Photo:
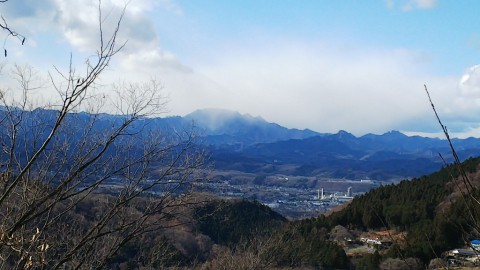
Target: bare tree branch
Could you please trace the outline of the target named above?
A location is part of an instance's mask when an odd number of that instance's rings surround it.
[[[31,109],[32,98],[31,91],[39,89],[32,69],[18,67],[13,74],[22,93],[20,99],[9,99],[4,91],[0,92],[0,101],[6,110],[0,110],[0,231],[0,267],[12,269],[71,269],[104,269],[126,244],[142,235],[189,222],[183,213],[193,203],[188,196],[192,185],[202,179],[195,175],[204,162],[204,151],[196,146],[193,127],[172,134],[149,127],[150,117],[165,111],[166,98],[162,94],[162,85],[155,80],[140,84],[120,83],[111,87],[119,99],[114,99],[114,107],[120,113],[110,120],[103,119],[97,108],[90,114],[76,113],[77,109],[94,100],[97,81],[115,55],[126,45],[116,41],[125,8],[120,15],[111,35],[106,37],[103,28],[104,19],[99,1],[99,47],[95,56],[87,59],[84,73],[75,71],[71,55],[68,70],[64,72],[55,67],[56,76],[49,74],[50,83],[60,98],[53,111],[44,108]]]
[[[14,30],[9,26],[8,25],[6,19],[2,16],[0,16],[1,20],[0,25],[0,27],[2,30],[7,32],[7,36],[5,38],[3,46],[4,52],[4,56],[7,57],[7,54],[6,43],[9,37],[13,37],[18,39],[21,43],[21,45],[24,45],[26,39],[25,37]],[[9,1],[8,0],[1,0],[0,3],[4,3]]]

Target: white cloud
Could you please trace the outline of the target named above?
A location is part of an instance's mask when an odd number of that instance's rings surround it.
[[[172,0],[138,0],[132,1],[116,0],[101,0],[102,24],[105,39],[109,38],[122,14],[127,3],[117,38],[118,45],[126,41],[126,45],[114,58],[110,69],[106,71],[102,77],[102,83],[112,82],[118,79],[135,81],[154,78],[167,82],[171,88],[176,88],[171,84],[179,84],[179,89],[191,89],[195,83],[202,84],[201,76],[184,74],[192,73],[192,69],[182,64],[173,53],[163,48],[160,43],[160,39],[150,14],[158,15],[158,9],[177,16],[183,15],[183,10]],[[44,68],[51,69],[53,65],[67,68],[69,53],[73,53],[74,63],[81,67],[84,63],[81,59],[95,53],[99,46],[99,24],[98,1],[68,0],[51,0],[41,1],[25,0],[17,1],[14,5],[10,5],[10,1],[2,5],[10,16],[7,21],[27,36],[27,46],[38,43],[42,46],[41,56],[52,56],[48,60],[37,56],[32,57],[35,50],[25,50],[32,54],[24,58],[26,62],[36,65],[36,61],[43,62]],[[12,46],[12,51],[23,51],[17,46]],[[184,75],[190,79],[184,80],[178,78]],[[54,39],[40,40],[45,38],[45,34]],[[186,82],[190,82],[189,87],[185,86]],[[62,49],[58,49],[59,44]],[[185,94],[182,98],[189,95]]]
[[[16,30],[27,36],[27,41],[34,40],[47,32],[50,34],[57,33],[63,36],[65,41],[69,43],[75,50],[91,53],[99,47],[99,1],[67,0],[48,0],[42,1],[24,0],[17,1],[14,5],[9,2],[2,4],[5,9],[6,18],[10,25],[15,25]],[[161,8],[175,14],[182,14],[181,8],[172,0],[155,1],[151,0],[137,0],[133,1],[115,0],[103,0],[100,7],[102,14],[102,29],[106,38],[110,37],[125,9],[117,39],[119,43],[124,42],[128,40],[128,44],[122,52],[126,53],[149,49],[154,50],[160,47],[159,37],[149,13],[157,8]]]
[[[158,0],[158,4],[166,10],[167,10],[177,15],[182,15],[184,14],[182,8],[173,0]]]
[[[437,0],[415,0],[413,1],[418,8],[426,9],[433,8],[436,6],[437,2]]]
[[[456,78],[452,77],[443,81],[438,78],[429,80],[434,82],[428,85],[429,91],[436,109],[443,123],[447,128],[451,136],[460,138],[473,137],[480,137],[480,123],[478,115],[480,115],[480,65],[476,65],[467,69],[462,76]],[[442,135],[441,130],[437,121],[433,116],[433,111],[429,105],[429,111],[418,119],[418,126],[412,125],[408,131],[412,131],[412,134],[438,136],[438,134]],[[424,131],[425,133],[419,132]]]
[[[473,98],[480,98],[480,65],[474,65],[466,70],[459,83],[459,86],[461,94],[466,97]]]
[[[53,22],[55,17],[56,12],[53,0],[38,1],[30,0],[24,0],[20,1],[9,1],[1,4],[2,12],[2,17],[4,17],[8,25],[13,28],[13,30],[26,37],[26,46],[36,46],[36,33],[47,31],[56,31],[56,26]],[[5,30],[0,32],[2,35],[6,34]],[[16,49],[12,45],[9,49]]]
[[[68,0],[55,0],[58,12],[57,18],[57,22],[67,41],[76,48],[81,51],[90,52],[98,48],[99,40],[99,9],[98,4],[94,1]],[[127,9],[122,20],[121,31],[118,37],[118,42],[124,42],[128,39],[135,43],[144,43],[156,38],[155,34],[148,20],[142,20],[137,11],[142,5],[136,6],[132,4],[131,9]],[[101,23],[102,21],[102,30],[106,39],[111,36],[122,14],[126,4],[118,1],[102,1],[100,7],[102,14]]]
[[[155,48],[144,49],[140,48],[135,52],[130,50],[128,53],[124,53],[120,61],[123,70],[128,74],[148,74],[153,75],[158,73],[163,74],[175,72],[184,73],[188,73],[192,72],[192,69],[180,63],[180,61],[176,58],[174,54]]]
[[[25,0],[16,2],[14,6],[9,2],[2,4],[8,14],[7,18],[8,22],[15,26],[16,30],[27,36],[27,46],[34,46],[41,43],[44,47],[42,54],[55,54],[60,59],[50,59],[49,65],[59,65],[53,60],[68,59],[69,49],[77,59],[94,54],[99,47],[100,42],[99,15],[99,1],[67,0],[48,0],[42,1]],[[145,73],[157,74],[157,69],[164,71],[170,68],[184,72],[190,68],[181,64],[174,54],[163,48],[160,43],[160,39],[153,21],[149,16],[152,11],[158,12],[158,7],[176,16],[184,13],[174,0],[137,0],[133,1],[115,0],[103,0],[100,7],[102,14],[102,31],[106,40],[112,35],[118,21],[124,12],[117,38],[117,44],[127,43],[116,58],[121,64],[128,65],[125,70],[140,69]],[[66,42],[69,46],[65,49],[65,55],[60,55],[59,51],[47,52],[53,48]],[[41,40],[46,33],[57,40]],[[22,52],[18,46],[12,46],[12,51]],[[34,57],[27,60],[34,63]]]
[[[384,50],[370,50],[352,45],[327,44],[319,42],[298,44],[288,40],[271,40],[270,44],[250,48],[242,44],[224,51],[217,51],[211,65],[198,68],[234,94],[233,101],[229,106],[240,111],[262,116],[268,120],[292,127],[304,128],[308,127],[320,131],[330,132],[343,129],[359,134],[370,132],[383,132],[392,129],[403,129],[418,128],[415,123],[419,118],[432,115],[423,87],[426,82],[432,87],[433,96],[438,97],[438,107],[445,107],[451,99],[453,94],[449,89],[455,89],[456,80],[452,78],[441,78],[433,77],[418,67],[418,62],[424,60],[418,54],[404,49]]]
[[[462,118],[471,118],[471,116],[480,114],[480,65],[474,65],[466,70],[460,80],[458,84],[458,94],[454,102],[454,108],[464,114]]]
[[[309,128],[323,132],[334,132],[343,128],[358,135],[369,132],[381,133],[391,130],[436,132],[438,127],[423,89],[423,85],[427,84],[437,108],[447,124],[457,132],[470,132],[464,121],[471,121],[480,111],[480,69],[476,66],[468,69],[459,85],[460,78],[432,76],[422,68],[427,66],[432,59],[428,52],[414,51],[404,48],[383,49],[364,47],[353,40],[327,43],[321,39],[305,41],[296,38],[258,37],[251,35],[246,39],[234,39],[229,45],[218,41],[189,48],[200,52],[190,66],[176,53],[163,45],[152,18],[148,16],[151,9],[159,7],[179,18],[184,16],[182,9],[173,1],[136,0],[130,1],[122,23],[119,41],[128,40],[127,46],[115,58],[104,82],[119,79],[138,81],[157,77],[163,83],[170,98],[170,114],[187,114],[198,108],[224,108],[261,116],[268,120],[290,127]],[[33,0],[31,10],[19,10],[18,21],[21,25],[34,22],[35,31],[48,30],[59,34],[75,51],[93,53],[98,46],[98,7],[95,0],[88,4],[83,1],[51,0],[48,12]],[[124,0],[103,0],[102,11],[106,18],[104,24],[106,32],[111,31],[124,7]],[[403,7],[408,4],[415,8],[433,8],[437,1],[390,1],[391,7]],[[183,32],[178,35],[185,38],[188,34]]]
[[[437,0],[386,0],[387,7],[392,8],[396,8],[397,6],[403,11],[410,11],[416,9],[430,9],[436,7],[437,3]]]
[[[153,1],[149,0],[129,1],[125,10],[125,2],[121,0],[109,0],[101,2],[103,34],[107,38],[111,36],[118,21],[124,12],[117,38],[117,44],[127,43],[117,57],[118,62],[122,65],[122,69],[130,73],[134,70],[143,75],[148,74],[152,76],[164,72],[170,72],[169,70],[184,72],[190,69],[179,62],[174,54],[161,46],[159,36],[152,20],[148,15],[151,10],[160,7],[175,14],[182,14],[181,8],[172,0]],[[59,10],[59,23],[68,42],[81,51],[94,52],[99,46],[98,4],[93,1],[88,4],[81,0],[72,1],[68,0],[56,0]]]

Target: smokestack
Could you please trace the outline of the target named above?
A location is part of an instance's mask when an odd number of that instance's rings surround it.
[[[348,187],[347,192],[346,196],[347,194],[347,197],[352,197],[352,187]]]

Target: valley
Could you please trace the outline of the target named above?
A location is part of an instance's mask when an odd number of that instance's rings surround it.
[[[449,163],[452,159],[446,140],[416,136],[407,136],[395,130],[381,135],[369,134],[357,137],[345,131],[340,131],[335,134],[322,134],[307,130],[303,131],[288,129],[262,119],[229,111],[209,109],[196,111],[184,118],[194,121],[201,132],[200,140],[208,147],[211,171],[205,175],[208,181],[197,187],[199,191],[206,192],[225,198],[244,198],[258,201],[270,207],[284,216],[295,219],[315,217],[351,200],[355,196],[361,195],[376,187],[392,184],[431,173],[441,168],[443,164],[438,155],[442,154]],[[461,140],[453,139],[462,160],[474,156],[480,151],[480,139],[469,138]],[[325,197],[318,196],[323,189]],[[345,196],[350,188],[350,196]]]
[[[56,137],[55,148],[48,148],[45,155],[38,156],[39,167],[32,167],[29,177],[41,175],[27,181],[11,195],[3,211],[6,216],[22,192],[45,192],[47,197],[55,197],[60,188],[68,185],[57,204],[45,205],[62,216],[47,233],[55,238],[40,239],[37,246],[47,241],[60,251],[63,236],[81,242],[83,232],[102,221],[108,233],[129,228],[131,235],[139,234],[110,259],[106,253],[105,262],[115,269],[131,264],[137,267],[144,265],[167,267],[181,266],[187,269],[198,263],[209,269],[216,269],[220,266],[231,265],[230,269],[243,269],[260,265],[267,269],[278,267],[300,268],[305,265],[345,270],[351,266],[374,265],[378,267],[380,263],[399,263],[397,249],[418,265],[425,266],[438,254],[454,249],[465,250],[465,241],[475,239],[477,235],[467,225],[473,222],[463,214],[467,200],[459,200],[469,186],[454,183],[458,177],[457,167],[447,166],[437,158],[439,153],[450,163],[452,159],[446,140],[409,136],[395,130],[379,135],[369,134],[357,137],[345,131],[329,134],[293,130],[246,115],[213,111],[225,115],[218,128],[189,117],[142,118],[124,127],[125,118],[115,115],[79,113],[68,113],[65,118],[65,128]],[[57,112],[53,110],[1,111],[5,118],[21,115],[24,127],[17,145],[35,146],[48,137],[48,133],[41,129],[33,136],[24,130],[31,130],[38,120],[53,121]],[[477,192],[479,159],[471,158],[480,152],[480,139],[452,139],[463,166],[472,180],[470,192]],[[373,235],[386,231],[406,236],[398,243],[375,239]],[[10,147],[12,155],[23,165],[33,150]],[[115,142],[99,143],[106,138],[105,134],[121,134]],[[42,264],[42,255],[54,258],[56,253],[41,252],[37,264]],[[92,166],[77,166],[90,156]],[[371,246],[379,241],[386,244],[381,249]],[[73,219],[79,228],[70,228],[67,223]],[[56,233],[59,228],[69,228],[68,234]],[[352,242],[342,237],[342,232],[352,236]],[[31,225],[29,235],[35,235],[36,227]],[[8,182],[13,175],[3,174]],[[455,226],[464,226],[461,231],[455,231]],[[478,211],[478,205],[474,204],[471,211]],[[157,256],[156,251],[169,253]],[[123,237],[118,232],[113,237]],[[28,206],[35,211],[33,203]]]
[[[215,171],[209,173],[208,182],[201,182],[195,185],[195,191],[209,193],[218,197],[256,200],[266,205],[286,217],[293,219],[309,218],[324,214],[333,208],[349,201],[355,196],[363,194],[371,189],[387,183],[368,179],[359,180],[333,179],[321,179],[314,177],[275,175],[268,175],[258,176],[254,174],[228,171],[228,172]]]
[[[367,1],[190,1],[168,0],[20,1],[0,0],[0,31],[4,37],[0,82],[0,270],[20,269],[137,270],[252,270],[323,269],[374,270],[480,269],[480,85],[478,1],[403,0]]]

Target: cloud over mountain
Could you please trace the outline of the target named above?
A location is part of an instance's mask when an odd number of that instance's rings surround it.
[[[453,132],[474,134],[478,127],[473,116],[478,115],[480,85],[471,48],[464,45],[478,32],[477,15],[471,12],[472,8],[460,8],[432,0],[392,0],[384,2],[310,2],[286,1],[272,5],[268,2],[248,1],[240,3],[233,1],[200,3],[169,0],[140,0],[127,2],[118,38],[118,44],[127,43],[102,78],[102,86],[119,80],[144,81],[154,78],[160,80],[170,100],[169,113],[184,115],[197,109],[214,107],[234,110],[264,117],[268,121],[277,122],[288,127],[312,129],[321,132],[335,132],[345,128],[357,135],[373,132],[380,133],[394,129],[410,132],[439,132],[423,89],[424,83],[428,86],[437,109]],[[12,60],[31,64],[46,74],[54,66],[62,70],[68,68],[70,54],[75,67],[82,67],[84,59],[94,54],[98,46],[98,1],[37,0],[7,1],[0,6],[8,22],[27,36],[26,47],[17,46],[9,39],[6,45]],[[105,0],[101,2],[103,30],[107,37],[114,28],[125,7],[125,1]],[[446,20],[455,16],[463,20]],[[462,71],[471,66],[462,78]]]

